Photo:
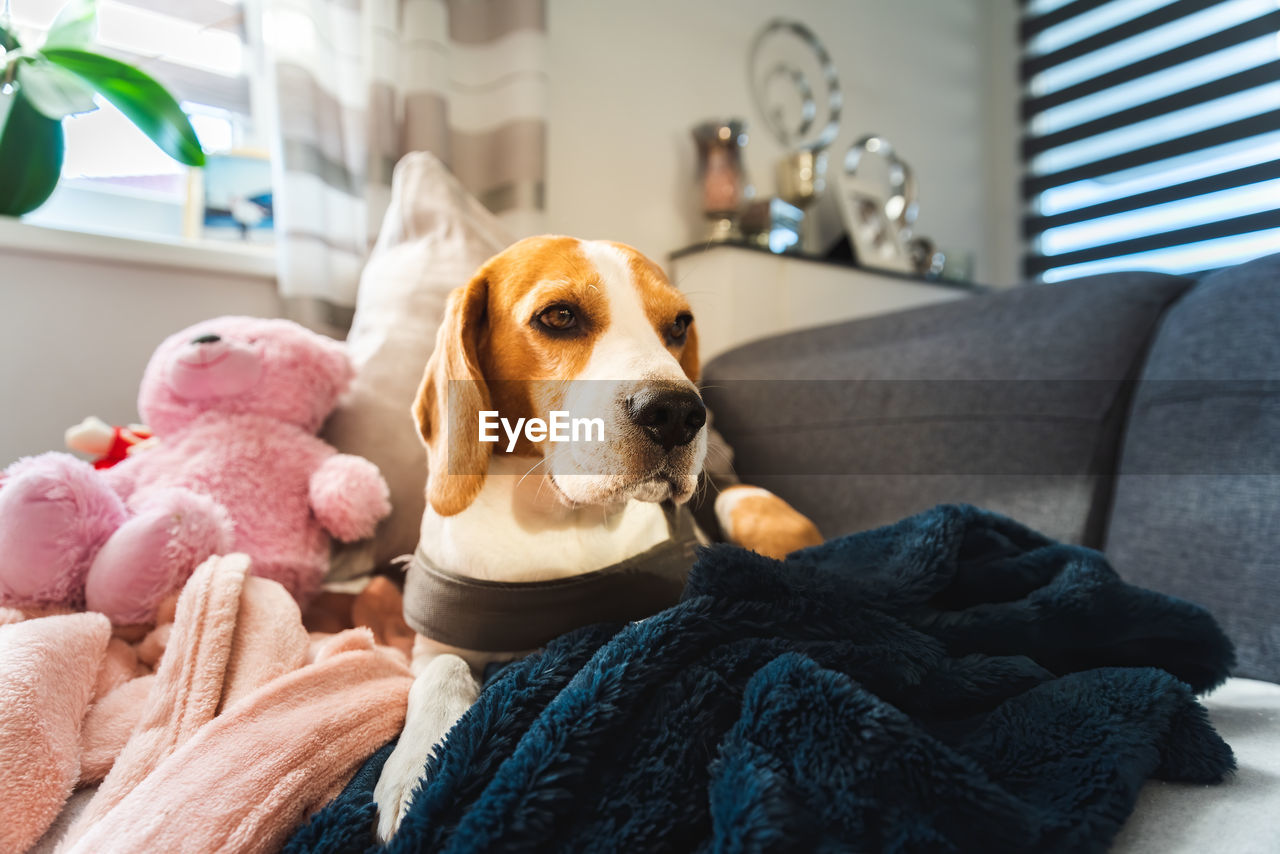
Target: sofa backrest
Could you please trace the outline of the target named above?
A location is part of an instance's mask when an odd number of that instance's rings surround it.
[[[1201,603],[1213,612],[1238,647],[1237,675],[1280,681],[1280,254],[1208,275],[1168,311],[1149,352],[1127,423],[1105,550],[1126,580]]]
[[[1004,513],[1061,540],[1100,546],[1111,494],[1111,479],[1133,383],[1162,313],[1192,284],[1189,279],[1145,273],[1102,276],[1058,285],[1034,285],[910,311],[797,332],[751,343],[721,355],[704,368],[704,393],[717,425],[735,451],[735,469],[744,481],[772,489],[812,518],[827,537],[879,526],[943,502],[967,502]]]

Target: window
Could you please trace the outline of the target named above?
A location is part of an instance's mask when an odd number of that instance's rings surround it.
[[[1020,35],[1022,44],[1024,197],[1030,210],[1023,224],[1028,246],[1024,272],[1048,282],[1117,270],[1149,269],[1192,274],[1280,251],[1280,1],[1261,0],[1024,0]]]
[[[188,114],[205,150],[210,152],[264,148],[253,120],[253,58],[247,47],[244,4],[239,0],[98,0],[98,50],[140,67],[165,85]],[[193,232],[187,221],[188,169],[167,157],[111,105],[98,97],[99,110],[63,120],[67,148],[62,181],[48,203],[24,219],[29,222],[87,231],[116,232],[136,236],[177,238]],[[30,39],[39,41],[66,0],[12,0],[13,23]]]

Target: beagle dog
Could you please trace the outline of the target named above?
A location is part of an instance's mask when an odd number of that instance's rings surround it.
[[[707,414],[696,385],[699,375],[697,333],[689,303],[652,260],[622,244],[543,235],[518,242],[485,263],[468,284],[452,293],[412,411],[428,456],[427,504],[418,547],[405,580],[405,619],[416,632],[411,690],[405,728],[375,787],[379,838],[389,840],[405,813],[431,752],[479,694],[479,678],[488,664],[525,655],[564,631],[598,621],[642,619],[677,601],[696,541],[687,505],[699,484],[708,442]],[[757,487],[731,486],[715,498],[716,519],[728,540],[775,557],[822,541],[814,525],[778,497]],[[592,426],[580,440],[553,441],[556,412],[580,416]]]

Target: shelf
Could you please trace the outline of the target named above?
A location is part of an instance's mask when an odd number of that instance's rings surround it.
[[[925,279],[921,277],[855,266],[810,256],[774,253],[759,247],[740,244],[716,243],[688,247],[672,254],[670,267],[673,283],[687,294],[697,322],[699,354],[706,360],[747,342],[813,327],[906,310],[977,295],[988,289],[960,283]]]
[[[776,253],[755,243],[736,242],[706,242],[690,245],[671,252],[668,257],[672,261],[721,249],[741,250],[755,253],[772,258],[792,260],[861,273],[935,287],[942,287],[971,292],[985,291],[987,287],[971,283],[925,277],[901,272],[866,267],[842,260],[829,259],[823,256],[799,252]]]

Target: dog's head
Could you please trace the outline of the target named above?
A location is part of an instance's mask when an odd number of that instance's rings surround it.
[[[429,458],[428,502],[439,515],[454,515],[467,507],[481,491],[493,453],[528,457],[533,473],[546,476],[553,488],[544,492],[568,504],[610,504],[630,499],[686,502],[694,491],[706,449],[706,410],[694,384],[699,374],[696,333],[688,301],[669,282],[660,268],[633,248],[621,244],[537,236],[520,241],[488,261],[468,284],[452,293],[413,410]],[[535,418],[550,421],[555,411],[566,419],[585,419],[579,440],[557,442],[522,433],[511,442],[500,428],[498,441],[480,441],[481,413],[494,411],[510,426]]]

